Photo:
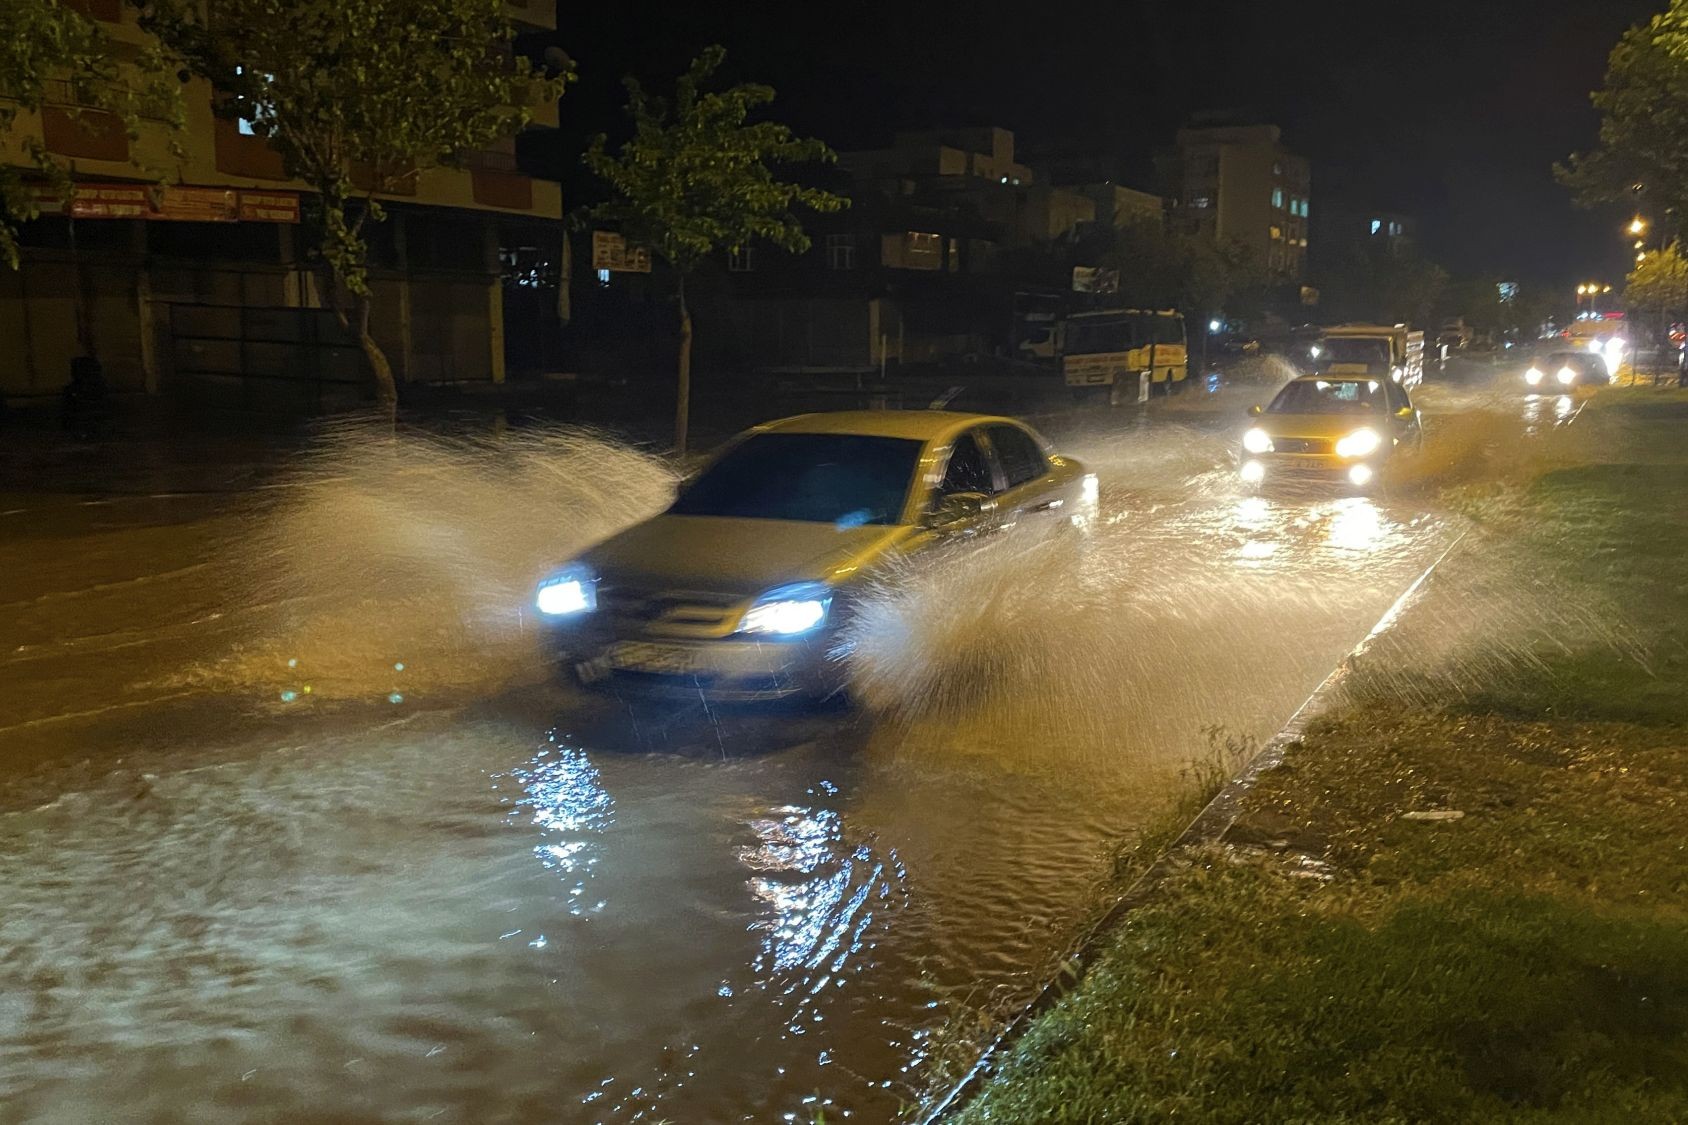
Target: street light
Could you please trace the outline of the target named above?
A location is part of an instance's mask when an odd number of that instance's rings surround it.
[[[1628,229],[1630,234],[1639,236],[1643,234],[1647,227],[1647,223],[1643,218],[1638,215],[1630,222]]]

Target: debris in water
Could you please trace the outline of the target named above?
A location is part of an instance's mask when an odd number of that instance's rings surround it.
[[[1439,809],[1437,810],[1420,810],[1410,811],[1402,814],[1402,819],[1419,822],[1443,822],[1456,821],[1464,818],[1465,812],[1458,810]]]

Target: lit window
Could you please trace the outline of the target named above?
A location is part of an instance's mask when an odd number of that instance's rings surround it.
[[[1272,192],[1272,206],[1277,209],[1282,209],[1284,205],[1285,194],[1281,188],[1274,188]]]
[[[826,235],[826,250],[828,267],[833,270],[850,270],[855,268],[855,260],[856,248],[854,235],[849,233],[835,233]]]
[[[1270,226],[1270,237],[1274,240],[1281,240],[1283,236],[1282,229],[1276,225]]]
[[[1381,219],[1372,219],[1370,225],[1370,233],[1374,236],[1378,235],[1382,229],[1383,225]]]
[[[1195,209],[1206,209],[1212,206],[1211,197],[1203,195],[1194,197],[1191,202],[1191,207]]]
[[[1402,234],[1402,225],[1398,222],[1392,221],[1389,225],[1389,231],[1391,236],[1398,236]]]
[[[936,233],[919,232],[909,231],[905,235],[903,267],[907,268],[936,270],[942,268],[943,248],[943,237]]]
[[[607,287],[611,281],[611,271],[606,268],[596,270],[597,281],[600,286]]]

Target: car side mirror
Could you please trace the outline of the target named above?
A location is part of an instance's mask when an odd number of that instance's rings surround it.
[[[1409,407],[1402,407],[1396,411],[1396,416],[1404,420],[1412,418],[1414,413],[1413,408]]]
[[[946,534],[967,530],[991,510],[995,503],[989,495],[977,492],[960,492],[942,495],[934,501],[922,521],[922,526],[931,531]]]
[[[1249,416],[1256,417],[1263,415],[1263,407],[1258,404],[1249,406],[1248,411]]]

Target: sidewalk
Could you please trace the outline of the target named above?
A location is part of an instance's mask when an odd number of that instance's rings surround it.
[[[1173,855],[1174,868],[1125,919],[1074,991],[1035,1022],[957,1119],[970,1122],[1299,1121],[1688,1120],[1688,581],[1688,392],[1616,388],[1599,395],[1578,425],[1574,457],[1545,458],[1535,473],[1455,497],[1480,527],[1393,630],[1355,663],[1339,701],[1242,800],[1240,817],[1219,841]]]

